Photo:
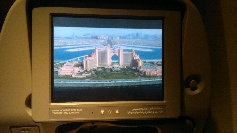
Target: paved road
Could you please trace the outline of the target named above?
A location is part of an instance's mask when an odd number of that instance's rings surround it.
[[[102,80],[89,80],[91,79],[85,80],[70,80],[60,79],[56,79],[55,78],[54,83],[60,83],[58,84],[63,83],[129,83],[134,82],[132,83],[137,82],[143,82],[156,81],[161,82],[162,80],[162,78],[148,78],[150,79],[144,78],[140,78],[136,79],[128,80],[122,79],[118,79]]]

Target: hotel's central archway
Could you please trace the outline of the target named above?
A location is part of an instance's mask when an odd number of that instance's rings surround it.
[[[113,54],[111,58],[113,64],[114,62],[118,63],[119,59],[119,56],[117,54]]]

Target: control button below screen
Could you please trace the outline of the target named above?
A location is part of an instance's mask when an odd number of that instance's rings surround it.
[[[101,109],[101,113],[103,116],[105,111],[103,109],[102,111]]]

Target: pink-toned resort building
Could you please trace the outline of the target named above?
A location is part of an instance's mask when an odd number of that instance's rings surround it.
[[[141,75],[148,76],[161,76],[162,74],[161,66],[151,67],[147,67],[143,66],[143,62],[140,58],[139,55],[136,54],[134,50],[132,50],[129,52],[125,52],[122,47],[119,47],[119,49],[111,49],[109,44],[105,49],[100,49],[96,47],[93,53],[90,54],[82,60],[84,61],[80,63],[76,61],[74,61],[66,62],[58,71],[58,75],[66,75],[79,78],[83,78],[91,75],[87,73],[79,74],[77,74],[85,71],[85,70],[89,71],[93,69],[95,69],[99,67],[110,68],[122,68],[131,67],[140,68],[139,72]],[[118,59],[118,63],[113,65],[112,61],[112,57],[117,55]]]
[[[142,60],[138,57],[140,56],[136,54],[134,50],[131,50],[131,52],[124,52],[122,47],[119,48],[114,50],[110,48],[110,45],[109,45],[105,48],[107,49],[99,49],[96,47],[94,51],[94,52],[84,59],[83,63],[84,65],[84,69],[86,70],[90,70],[94,68],[101,67],[109,68],[113,67],[112,60],[112,56],[118,56],[118,62],[119,68],[125,68],[126,66],[133,67],[138,67],[142,66]]]
[[[83,66],[80,66],[78,62],[66,62],[61,68],[58,72],[58,75],[71,75],[75,74],[79,72],[83,72],[85,70],[81,67]]]
[[[141,75],[146,76],[162,76],[162,67],[161,66],[151,67],[147,67],[143,66],[143,68],[142,66],[139,72]]]

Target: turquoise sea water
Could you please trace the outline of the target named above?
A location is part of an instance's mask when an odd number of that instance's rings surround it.
[[[93,51],[94,53],[94,48],[92,47],[88,48],[90,49],[80,50],[81,46],[80,48],[74,47],[55,47],[53,52],[54,56],[54,61],[64,61],[78,57],[87,55],[92,53]],[[124,49],[124,52],[129,51],[131,51],[131,49],[134,49],[135,53],[143,60],[162,60],[162,48],[160,47],[152,47],[146,46],[144,47],[135,46],[131,47]],[[116,56],[113,56],[112,59],[114,61],[118,59]]]

